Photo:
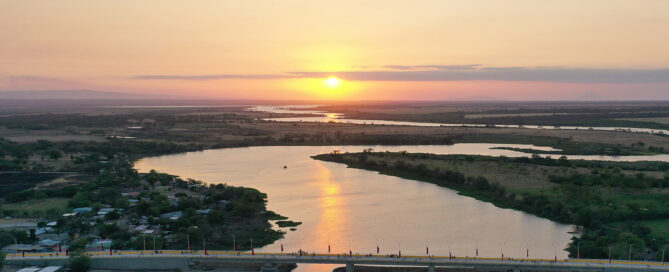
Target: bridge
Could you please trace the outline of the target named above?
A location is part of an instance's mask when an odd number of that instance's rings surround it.
[[[277,271],[276,264],[339,264],[346,267],[346,272],[353,272],[354,265],[425,267],[427,271],[432,272],[438,267],[452,267],[519,271],[548,270],[571,271],[669,271],[669,266],[661,262],[583,259],[537,259],[460,257],[438,256],[408,256],[368,255],[271,253],[232,252],[228,251],[187,251],[166,250],[157,252],[149,251],[136,251],[88,252],[84,254],[92,257],[92,267],[104,269],[157,269],[186,268],[195,262],[208,260],[229,263],[255,263],[263,265],[261,271]],[[68,257],[63,253],[26,253],[25,255],[19,254],[8,254],[5,263],[12,265],[63,265],[67,263]]]

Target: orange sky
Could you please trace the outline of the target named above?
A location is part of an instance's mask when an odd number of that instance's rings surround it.
[[[669,99],[669,1],[661,0],[573,0],[551,1],[522,0],[358,1],[94,1],[0,1],[0,90],[88,89],[134,93],[152,93],[238,99],[369,99],[380,100],[411,99],[464,99],[485,97],[507,99]],[[322,83],[329,75],[343,78],[342,86],[333,90]]]

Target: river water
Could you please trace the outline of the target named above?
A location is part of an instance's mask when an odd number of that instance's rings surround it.
[[[468,124],[446,123],[413,122],[407,121],[372,120],[344,118],[344,115],[340,113],[332,113],[316,110],[310,110],[317,105],[284,105],[280,106],[253,106],[248,108],[249,111],[259,111],[273,113],[308,114],[321,115],[319,116],[296,117],[267,118],[263,120],[285,122],[330,122],[359,124],[376,125],[390,125],[413,126],[436,127],[484,127],[489,126],[484,124]],[[493,124],[492,126],[500,128],[514,128],[559,130],[588,130],[611,131],[623,131],[641,133],[664,134],[669,134],[669,130],[641,128],[623,127],[594,127],[572,126],[548,126],[528,125],[518,126],[520,125]]]
[[[402,151],[441,154],[467,154],[517,157],[529,154],[509,150],[491,149],[495,147],[531,148],[536,150],[555,151],[549,147],[503,144],[456,144],[429,146],[274,146],[220,149],[145,158],[136,163],[136,168],[143,172],[153,169],[187,178],[199,179],[209,183],[226,183],[230,185],[252,187],[268,194],[268,209],[302,222],[296,231],[289,231],[284,238],[257,251],[262,252],[279,252],[282,244],[286,252],[295,252],[300,249],[310,252],[327,252],[329,244],[333,253],[375,253],[378,244],[381,254],[397,254],[400,249],[403,255],[424,255],[428,246],[431,254],[438,255],[474,256],[477,249],[481,257],[497,257],[501,256],[524,257],[529,249],[530,257],[545,258],[564,258],[568,255],[563,249],[571,239],[574,226],[557,223],[521,212],[502,208],[461,195],[452,190],[427,183],[383,175],[370,171],[348,168],[342,164],[313,160],[311,156],[336,150],[344,152],[359,152],[369,147],[377,151]],[[484,126],[476,124],[447,124],[374,120],[344,119],[341,114],[310,110],[310,106],[252,106],[249,110],[278,113],[321,114],[316,117],[270,118],[265,120],[292,122],[344,122],[362,124],[426,126]],[[669,161],[669,155],[652,156],[569,156],[570,159],[588,159],[622,161],[639,161],[646,160]],[[621,130],[644,133],[669,133],[669,131],[639,128],[523,126],[529,129]],[[336,265],[300,265],[296,271],[331,271]],[[495,125],[499,127],[518,127],[506,125]]]
[[[508,257],[524,257],[528,248],[531,257],[564,258],[568,254],[563,250],[572,236],[573,226],[558,223],[514,210],[505,209],[458,194],[452,190],[427,183],[378,174],[372,171],[348,168],[342,164],[313,160],[311,156],[336,150],[344,152],[359,152],[369,147],[377,151],[401,151],[443,154],[472,154],[515,157],[529,155],[521,152],[490,148],[497,147],[510,147],[552,150],[551,148],[528,145],[493,144],[456,144],[428,146],[273,146],[219,149],[145,158],[136,163],[136,168],[143,172],[153,169],[187,178],[199,179],[209,183],[226,183],[230,185],[252,187],[268,194],[268,208],[293,220],[304,222],[294,231],[289,231],[284,238],[257,251],[279,252],[281,243],[289,253],[300,249],[312,252],[327,252],[328,243],[335,254],[351,251],[361,253],[374,253],[378,244],[382,254],[396,254],[400,249],[404,255],[423,255],[429,246],[430,254],[441,255],[474,256],[478,246],[479,256],[498,257],[503,252]],[[666,156],[636,157],[572,156],[572,158],[615,160],[667,160]],[[331,271],[332,265],[301,265],[297,271]]]

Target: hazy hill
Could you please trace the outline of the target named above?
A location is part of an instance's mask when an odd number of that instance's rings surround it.
[[[52,90],[46,91],[27,90],[23,91],[0,91],[0,99],[143,99],[150,98],[153,96],[142,94],[133,94],[113,92],[86,90]],[[161,96],[163,99],[167,97]]]

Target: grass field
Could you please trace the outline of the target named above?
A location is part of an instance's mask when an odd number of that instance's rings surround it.
[[[633,121],[644,122],[649,122],[663,124],[668,124],[669,126],[669,117],[654,117],[652,118],[621,118],[617,120]]]
[[[466,176],[483,176],[492,183],[498,183],[508,189],[519,192],[553,188],[557,184],[549,182],[548,175],[566,176],[576,173],[586,175],[590,175],[593,170],[581,167],[572,167],[550,166],[526,163],[504,162],[500,161],[480,160],[465,161],[453,159],[440,159],[407,157],[401,156],[397,153],[374,153],[367,155],[367,160],[374,161],[378,164],[393,165],[398,161],[403,161],[410,165],[425,164],[428,170],[438,169],[445,170],[450,170],[462,173]],[[661,203],[662,201],[666,202],[669,210],[669,194],[658,194],[657,189],[653,189],[653,192],[648,192],[621,194],[617,192],[610,192],[624,202],[637,201],[641,204],[653,202]],[[666,173],[659,171],[621,171],[627,175],[634,175],[641,172],[646,176],[660,178],[664,178]],[[358,154],[341,154],[347,160],[355,161]]]
[[[662,238],[666,241],[669,241],[669,219],[657,219],[659,220],[654,220],[638,221],[634,222],[649,228],[653,236],[658,238]],[[622,229],[627,222],[617,222],[610,225],[616,228]]]
[[[67,210],[67,206],[69,199],[65,198],[48,198],[44,199],[36,199],[15,203],[2,204],[1,209],[4,210],[13,210],[19,212],[14,214],[15,217],[35,217],[35,215],[47,215],[50,211],[55,214],[59,215],[63,213]]]
[[[660,219],[662,220],[643,221],[642,224],[650,228],[652,233],[656,236],[659,237],[663,237],[664,239],[669,241],[669,219]]]

